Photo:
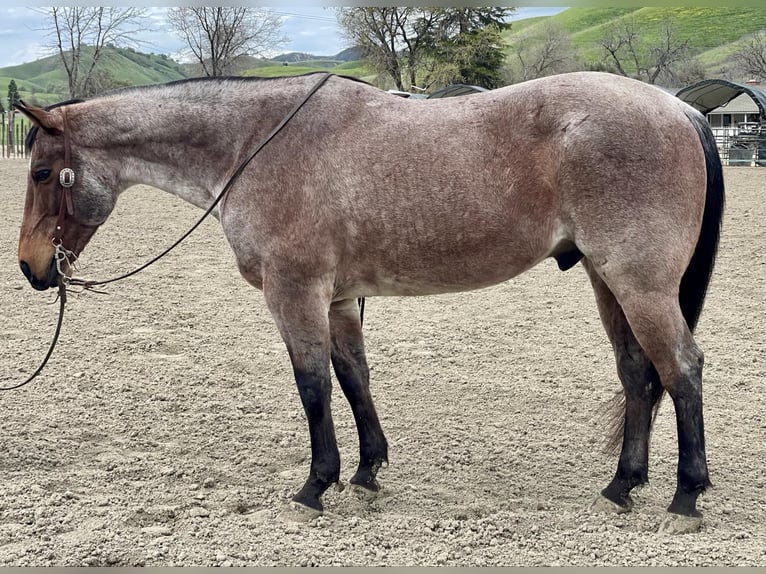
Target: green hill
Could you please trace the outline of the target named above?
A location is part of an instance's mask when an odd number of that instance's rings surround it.
[[[164,55],[146,54],[130,49],[106,48],[99,65],[100,73],[107,78],[111,87],[117,87],[158,83],[181,79],[187,77],[180,65]],[[68,83],[66,73],[58,54],[18,66],[0,68],[0,88],[7,86],[12,78],[16,82],[21,98],[31,103],[48,104],[68,98]],[[83,67],[88,67],[92,57],[91,49],[86,47],[83,51]]]
[[[374,72],[366,67],[362,61],[352,61],[330,60],[308,60],[296,62],[265,61],[258,66],[250,68],[242,74],[247,76],[268,77],[303,74],[318,71],[324,71],[357,77],[368,81],[374,77]]]
[[[681,40],[688,39],[690,46],[711,77],[717,75],[721,66],[735,49],[736,43],[745,36],[766,28],[766,8],[709,8],[703,7],[685,8],[653,7],[635,8],[571,8],[548,18],[535,18],[531,24],[514,23],[510,31],[503,34],[507,44],[513,45],[521,35],[528,34],[541,29],[546,21],[555,22],[570,34],[572,45],[586,64],[600,61],[604,57],[598,43],[610,28],[624,26],[634,21],[641,34],[642,40],[649,45],[661,39],[664,21],[670,19],[675,29],[674,35]]]

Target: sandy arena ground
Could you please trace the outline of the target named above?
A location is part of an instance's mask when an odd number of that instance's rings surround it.
[[[325,496],[326,515],[305,524],[286,521],[278,516],[307,474],[310,454],[307,428],[286,353],[259,293],[240,278],[217,222],[206,223],[176,253],[144,273],[109,288],[110,295],[70,295],[61,341],[43,375],[23,390],[0,394],[0,566],[168,565],[765,565],[766,538],[765,491],[766,431],[764,403],[766,310],[766,169],[727,168],[728,201],[719,259],[696,339],[705,352],[705,412],[709,465],[714,487],[699,500],[706,519],[700,533],[676,537],[655,534],[675,486],[676,448],[673,402],[665,400],[655,427],[650,462],[651,484],[637,491],[634,511],[624,515],[589,514],[588,506],[614,473],[616,459],[603,453],[606,405],[619,386],[609,345],[599,321],[588,279],[579,267],[561,274],[552,259],[513,281],[477,292],[427,298],[368,299],[365,328],[373,391],[390,447],[390,466],[380,473],[383,495],[370,504],[331,489]],[[3,385],[20,380],[37,367],[53,332],[57,312],[52,293],[34,292],[18,270],[16,250],[28,162],[24,160],[0,160],[0,201],[7,213],[0,232],[0,374]],[[81,276],[104,278],[135,267],[178,237],[201,212],[162,192],[141,186],[128,192],[82,257]],[[347,481],[357,465],[357,438],[350,409],[336,386],[334,412],[343,463],[342,478]]]

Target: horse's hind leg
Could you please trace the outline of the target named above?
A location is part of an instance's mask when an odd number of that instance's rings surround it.
[[[387,442],[383,433],[373,402],[369,387],[369,370],[366,362],[359,310],[356,301],[351,299],[331,304],[329,317],[332,347],[331,352],[332,363],[340,385],[351,406],[355,420],[359,438],[359,465],[356,473],[350,480],[351,484],[361,487],[364,492],[376,492],[380,489],[376,479],[377,471],[387,463]]]
[[[668,509],[669,515],[660,530],[672,532],[695,532],[701,525],[702,515],[696,508],[697,498],[710,484],[705,453],[702,401],[702,377],[703,355],[695,343],[680,307],[677,289],[670,288],[672,281],[643,273],[639,265],[632,265],[629,272],[617,273],[609,285],[618,300],[633,333],[658,373],[663,387],[673,399],[676,413],[678,441],[678,460],[676,492]]]
[[[592,508],[598,510],[609,510],[619,512],[628,512],[632,506],[630,491],[635,487],[648,482],[648,455],[652,418],[663,392],[657,372],[636,339],[617,300],[604,282],[592,268],[588,261],[584,259],[583,264],[587,271],[593,287],[602,322],[613,347],[617,365],[618,374],[624,390],[624,412],[619,413],[623,418],[615,430],[623,435],[613,437],[613,444],[622,439],[622,446],[617,470],[613,479],[602,492],[603,498],[597,499]]]
[[[293,497],[293,501],[312,510],[314,514],[322,512],[323,508],[320,498],[330,485],[339,481],[340,471],[340,460],[330,408],[331,394],[330,363],[330,337],[328,316],[331,288],[324,285],[272,278],[264,282],[264,296],[289,353],[299,394],[308,422],[312,455],[309,476],[301,490]]]

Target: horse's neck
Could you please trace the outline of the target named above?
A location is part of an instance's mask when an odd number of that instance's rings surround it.
[[[138,184],[145,184],[167,191],[198,207],[207,208],[223,187],[245,154],[253,136],[263,129],[259,126],[272,124],[271,111],[259,106],[254,108],[251,100],[238,106],[231,99],[222,106],[216,97],[215,85],[211,83],[209,101],[198,96],[192,101],[185,101],[168,92],[143,93],[139,91],[119,97],[93,101],[87,108],[83,106],[83,137],[90,138],[88,145],[99,150],[99,155],[113,164],[123,188]],[[257,110],[261,114],[257,122],[252,115]]]

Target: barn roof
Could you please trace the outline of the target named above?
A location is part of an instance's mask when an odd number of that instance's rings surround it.
[[[746,94],[752,98],[758,108],[762,121],[766,121],[766,92],[761,88],[754,86],[736,83],[720,79],[710,79],[701,81],[681,89],[675,95],[704,114],[705,114],[729,102],[742,94]]]

